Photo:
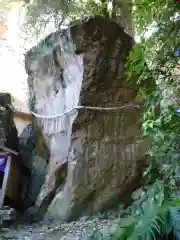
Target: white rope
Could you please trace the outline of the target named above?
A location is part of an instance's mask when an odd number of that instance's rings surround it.
[[[38,118],[49,119],[59,118],[60,117],[68,114],[75,110],[80,109],[85,109],[96,110],[100,111],[105,110],[105,111],[114,110],[118,110],[120,109],[129,107],[136,108],[140,109],[140,106],[138,105],[123,105],[125,106],[115,107],[105,107],[107,108],[99,107],[83,106],[78,106],[71,109],[63,113],[55,115],[48,116],[40,115],[32,111],[30,111],[31,114]]]

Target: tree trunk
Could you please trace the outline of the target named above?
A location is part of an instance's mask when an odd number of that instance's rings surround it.
[[[116,19],[116,0],[113,0],[112,3],[112,15],[111,16],[113,20]]]
[[[103,16],[109,18],[110,16],[109,17],[108,4],[108,0],[101,0],[102,8],[102,10]]]
[[[132,8],[133,4],[132,1],[134,0],[113,0],[112,3],[112,8],[113,6],[112,13],[112,19],[116,21],[119,25],[123,26],[125,30],[130,36],[134,37],[134,29],[133,25]]]

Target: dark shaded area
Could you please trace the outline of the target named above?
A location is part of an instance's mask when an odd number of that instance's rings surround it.
[[[1,142],[6,146],[18,152],[19,152],[19,146],[18,133],[15,125],[13,121],[13,112],[11,102],[12,102],[11,97],[12,96],[8,93],[0,93],[0,108],[1,106],[0,113],[0,125],[1,135],[0,133]]]
[[[35,202],[40,191],[42,185],[44,181],[46,172],[46,168],[48,164],[50,155],[49,150],[45,143],[43,136],[40,133],[38,128],[35,128],[32,124],[28,124],[25,128],[19,138],[20,156],[21,154],[22,161],[24,165],[28,168],[30,174],[25,179],[23,185],[23,189],[21,195],[22,200],[23,198],[24,205],[26,209],[34,205]]]
[[[18,133],[16,127],[14,123],[14,118],[13,120],[14,115],[11,96],[9,93],[0,93],[0,144],[2,149],[0,150],[3,151],[3,147],[7,147],[10,149],[19,153],[19,144]],[[16,156],[12,154],[11,159],[12,157],[12,162],[19,168],[21,176],[21,183],[23,182],[23,176],[24,176],[28,175],[28,171],[24,165],[22,163],[20,156]],[[23,209],[23,203],[21,199],[22,198],[16,199],[12,199],[6,195],[5,196],[4,205],[8,205],[12,207],[14,207],[20,211],[24,210]],[[3,180],[3,175],[4,175],[1,171],[1,183]],[[16,190],[21,188],[21,186],[22,185],[18,186]],[[9,180],[8,183],[13,185],[14,181],[12,184]],[[14,178],[14,175],[11,180],[12,182]],[[12,169],[12,165],[11,163],[11,167]]]

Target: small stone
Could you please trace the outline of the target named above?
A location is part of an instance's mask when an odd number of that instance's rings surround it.
[[[24,237],[25,240],[29,240],[29,237],[27,236]]]
[[[3,234],[3,238],[4,237],[8,239],[13,239],[14,238],[14,234],[10,229],[9,231]]]
[[[142,189],[140,188],[136,190],[132,193],[132,195],[131,196],[134,201],[139,199],[142,193]]]

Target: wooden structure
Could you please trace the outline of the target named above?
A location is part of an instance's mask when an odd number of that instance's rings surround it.
[[[18,132],[18,137],[20,137],[22,133],[26,126],[28,126],[28,125],[33,123],[33,117],[30,113],[26,112],[22,112],[22,111],[15,110],[14,113],[14,122]],[[37,153],[41,151],[42,143],[44,141],[43,138],[44,138],[40,129],[40,128],[37,127],[36,129],[38,132],[37,136],[36,137],[36,147]]]
[[[26,126],[32,123],[32,115],[29,113],[24,112],[15,110],[14,113],[14,122],[18,131],[18,136],[20,136]]]
[[[20,201],[20,192],[21,188],[22,178],[23,177],[21,172],[22,170],[20,164],[18,153],[6,147],[2,146],[0,146],[0,208],[2,208],[4,204],[5,198],[6,197],[8,197],[12,202],[16,202]]]

